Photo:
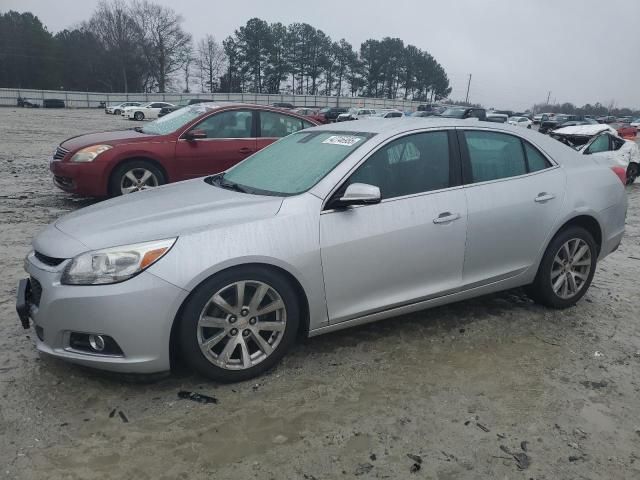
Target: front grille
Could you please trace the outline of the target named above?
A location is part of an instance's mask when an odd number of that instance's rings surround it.
[[[61,160],[70,152],[67,150],[60,146],[58,146],[53,156],[54,160]]]
[[[62,263],[65,259],[58,258],[52,257],[47,256],[39,252],[35,251],[35,257],[41,262],[47,265],[52,266],[56,266]]]
[[[39,306],[42,294],[42,287],[39,281],[32,276],[30,279],[30,287],[27,300],[29,304],[30,303],[36,306]]]

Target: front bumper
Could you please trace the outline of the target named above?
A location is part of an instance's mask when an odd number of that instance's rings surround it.
[[[59,188],[67,192],[88,196],[97,196],[99,197],[107,195],[107,165],[103,162],[96,162],[76,163],[60,161],[50,161],[50,170],[53,175],[53,182]]]
[[[18,292],[17,307],[26,302],[28,315],[33,322],[37,333],[36,348],[46,354],[81,365],[110,371],[128,373],[155,373],[170,370],[169,342],[172,325],[177,311],[189,293],[147,272],[143,272],[130,280],[113,285],[79,286],[61,285],[59,279],[69,259],[54,268],[42,263],[31,253],[25,261],[25,269],[41,290],[37,299],[30,298],[23,290]],[[123,355],[106,355],[77,351],[69,345],[71,332],[89,334],[106,335],[114,339],[122,350]]]

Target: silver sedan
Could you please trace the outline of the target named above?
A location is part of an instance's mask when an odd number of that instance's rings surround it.
[[[39,351],[76,363],[114,371],[148,373],[169,370],[173,355],[180,355],[195,370],[217,381],[236,381],[253,377],[274,365],[300,336],[311,336],[523,285],[535,300],[554,309],[574,305],[588,290],[598,261],[617,249],[623,236],[627,204],[624,186],[611,170],[544,135],[503,124],[415,118],[389,123],[372,120],[328,125],[297,132],[255,154],[223,174],[174,184],[106,201],[64,216],[37,236],[24,265],[30,277],[19,283],[17,309],[25,329],[34,324]]]

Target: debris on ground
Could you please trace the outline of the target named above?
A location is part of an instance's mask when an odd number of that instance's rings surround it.
[[[217,398],[210,396],[194,392],[184,391],[179,391],[177,396],[181,399],[186,399],[205,404],[217,404],[218,402]]]
[[[414,473],[418,472],[421,468],[421,465],[417,463],[414,463],[410,468],[410,473]]]
[[[608,383],[608,382],[603,380],[603,381],[596,382],[592,381],[581,381],[580,384],[587,388],[596,389],[601,389],[607,387]]]
[[[476,422],[476,424],[478,427],[479,428],[485,432],[490,432],[490,429],[484,425],[478,422]]]
[[[128,417],[125,414],[122,410],[119,410],[118,413],[120,417],[124,424],[125,423],[129,423]]]
[[[357,476],[363,475],[370,472],[374,467],[374,465],[370,463],[360,463],[356,469],[354,474]]]

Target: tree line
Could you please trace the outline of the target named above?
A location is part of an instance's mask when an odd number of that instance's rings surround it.
[[[183,18],[173,9],[144,0],[103,0],[97,6],[89,20],[53,35],[33,13],[10,11],[0,15],[0,87],[116,92],[164,92],[168,91],[332,95],[344,95],[425,100],[439,100],[447,97],[451,90],[446,72],[433,56],[413,45],[407,45],[399,38],[369,39],[356,49],[345,38],[334,41],[323,31],[305,23],[269,23],[254,17],[220,43],[210,34],[196,42],[183,27]]]
[[[618,107],[612,102],[606,105],[597,102],[593,105],[588,103],[580,107],[566,101],[566,103],[550,104],[543,103],[534,105],[533,112],[552,112],[557,113],[578,115],[582,116],[586,115],[597,116],[606,116],[611,115],[620,117],[627,116],[631,116],[635,117],[640,116],[640,110],[622,107]]]

